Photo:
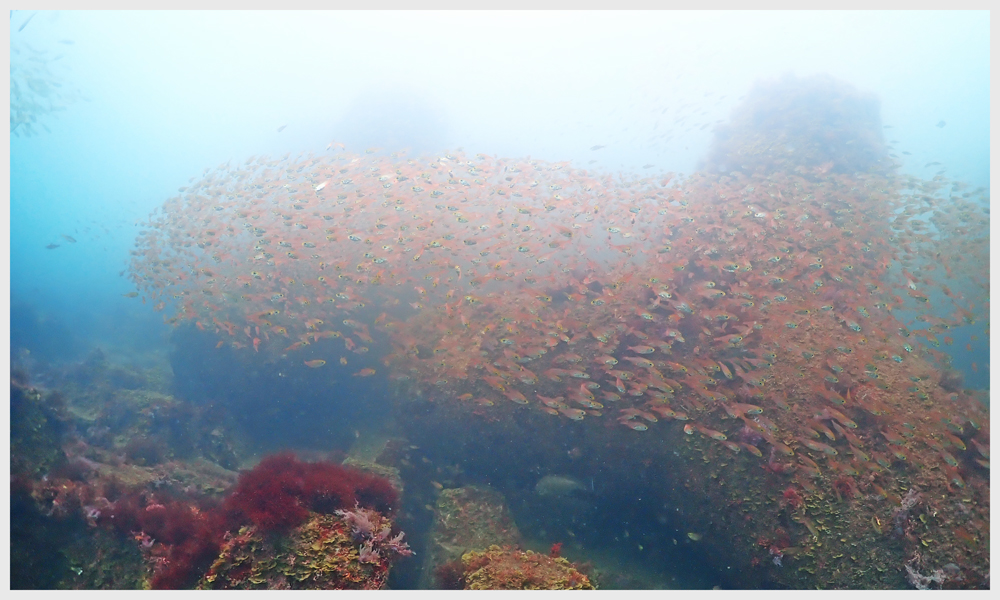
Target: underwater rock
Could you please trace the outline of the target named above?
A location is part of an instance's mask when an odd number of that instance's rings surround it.
[[[354,457],[349,456],[341,463],[345,466],[367,472],[389,480],[400,495],[404,494],[404,483],[402,479],[398,468],[384,465],[359,459]]]
[[[168,452],[166,444],[158,437],[136,436],[129,440],[123,449],[127,459],[134,464],[141,466],[151,466],[162,463],[166,460]]]
[[[463,577],[464,589],[473,590],[591,590],[595,589],[587,576],[579,572],[570,562],[563,558],[557,558],[533,552],[500,547],[494,545],[481,552],[471,551],[463,555],[461,559],[464,569]]]
[[[521,534],[513,520],[504,498],[496,491],[474,486],[442,490],[438,498],[433,526],[428,539],[420,588],[425,589],[434,588],[434,571],[449,562],[457,560],[467,551],[487,548],[493,545],[513,546],[521,543]]]
[[[59,361],[70,360],[83,352],[85,345],[70,323],[66,322],[56,314],[51,314],[44,310],[31,304],[12,299],[10,310],[10,346],[12,351],[26,354],[34,361]]]
[[[41,475],[63,462],[65,458],[61,448],[62,438],[69,428],[64,397],[56,391],[45,395],[28,385],[26,376],[12,377],[10,390],[10,440],[11,472],[35,476]]]
[[[198,589],[299,589],[318,590],[381,589],[385,587],[390,565],[397,557],[406,554],[388,550],[356,535],[348,519],[335,515],[324,515],[312,513],[306,521],[286,534],[265,536],[256,526],[246,526],[234,534],[228,534],[219,557],[198,584]],[[364,511],[374,532],[391,526],[391,521],[373,511]]]
[[[745,173],[782,171],[791,172],[797,168],[816,169],[822,172],[850,173],[888,167],[889,163],[883,137],[878,98],[873,94],[861,92],[849,84],[826,75],[803,77],[788,75],[775,80],[757,82],[740,105],[735,108],[729,121],[716,129],[714,143],[701,170],[724,173],[741,170]]]

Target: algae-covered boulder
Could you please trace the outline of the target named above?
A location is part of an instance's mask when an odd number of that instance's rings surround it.
[[[521,542],[521,535],[511,516],[505,500],[502,495],[493,490],[472,486],[442,490],[437,501],[434,523],[429,538],[423,572],[423,588],[434,587],[431,581],[437,570],[448,563],[458,560],[466,551],[485,548],[495,545],[513,546]]]
[[[312,514],[308,520],[285,535],[266,535],[253,526],[243,527],[235,534],[228,534],[220,555],[199,583],[199,589],[302,589],[319,590],[382,589],[385,585],[392,559],[410,553],[399,537],[389,538],[387,531],[392,528],[389,520],[373,511],[362,509],[340,515]],[[371,526],[369,531],[359,531],[358,519],[364,521],[363,530]]]
[[[563,558],[547,556],[530,551],[517,550],[494,545],[483,552],[472,551],[461,556],[464,569],[464,589],[475,590],[590,590],[595,589],[587,576],[579,572],[570,562]]]

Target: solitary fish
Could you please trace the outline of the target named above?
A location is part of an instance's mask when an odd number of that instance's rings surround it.
[[[287,126],[287,124],[283,124],[283,125],[277,128],[277,132],[279,133],[283,131]]]
[[[51,243],[45,247],[47,248],[45,249],[54,249],[60,247],[60,245],[58,244]]]
[[[590,148],[591,151],[594,151],[599,150],[606,147],[605,145],[595,145]]]
[[[19,27],[18,32],[20,32],[27,26],[37,13],[38,12],[35,12]]]
[[[546,475],[537,482],[535,488],[536,493],[541,496],[556,496],[554,497],[567,496],[578,491],[586,491],[587,487],[577,480],[571,477],[560,475]]]
[[[317,368],[322,366],[326,364],[326,361],[321,359],[317,359],[315,360],[304,361],[305,365],[310,368]]]
[[[77,241],[72,237],[68,235],[64,234],[60,234],[62,238],[66,240],[71,243],[76,243]]]

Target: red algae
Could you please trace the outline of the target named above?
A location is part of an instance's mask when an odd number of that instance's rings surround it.
[[[109,526],[122,535],[137,540],[152,567],[151,587],[155,589],[180,589],[192,587],[218,556],[234,531],[247,524],[253,524],[255,532],[287,534],[318,514],[331,514],[343,509],[373,510],[363,513],[383,527],[398,500],[396,490],[387,479],[349,467],[327,462],[308,463],[299,461],[290,451],[264,458],[254,469],[242,473],[235,487],[222,502],[174,499],[146,491],[125,492],[113,502],[100,498],[105,503],[91,508],[94,524]],[[409,552],[401,541],[402,535],[389,539],[388,530],[374,532],[368,553],[384,546],[404,555]]]
[[[357,503],[384,512],[390,512],[397,504],[397,493],[388,480],[359,470],[332,463],[308,463],[299,461],[290,451],[265,458],[253,469],[242,474],[233,493],[225,500],[225,509],[228,513],[242,516],[264,530],[283,530],[302,524],[310,511],[331,512],[343,508],[353,508]]]

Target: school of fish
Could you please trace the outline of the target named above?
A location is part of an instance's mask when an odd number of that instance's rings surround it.
[[[69,83],[67,75],[68,69],[58,62],[65,54],[36,49],[26,42],[12,41],[10,47],[10,131],[13,137],[31,137],[40,133],[39,128],[51,133],[46,122],[51,115],[63,110],[85,97],[83,93]],[[59,40],[60,44],[73,45],[73,40]],[[33,13],[21,27],[25,27],[35,15]]]
[[[931,455],[950,489],[961,489],[967,476],[988,476],[988,414],[972,396],[937,385],[947,358],[937,347],[950,329],[984,322],[988,286],[989,216],[983,190],[970,190],[939,177],[927,182],[899,175],[835,173],[827,169],[765,175],[741,174],[643,177],[586,172],[567,163],[462,154],[417,158],[395,154],[330,152],[321,156],[259,158],[207,170],[154,212],[131,252],[130,278],[158,310],[172,305],[171,324],[191,323],[237,351],[287,357],[314,370],[382,346],[381,364],[402,393],[427,395],[480,411],[541,411],[558,421],[615,422],[639,435],[654,435],[657,427],[675,426],[788,474],[807,493],[823,472],[856,486],[887,488],[891,465]],[[975,464],[958,464],[954,455],[969,440],[979,450]],[[893,313],[917,310],[921,328],[912,330]],[[375,375],[369,367],[353,375]]]

